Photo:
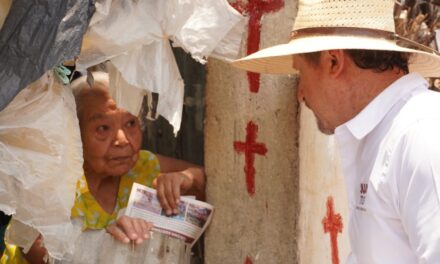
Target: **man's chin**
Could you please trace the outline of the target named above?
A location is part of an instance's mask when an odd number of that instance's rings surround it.
[[[326,135],[333,135],[335,129],[331,128],[329,128],[324,125],[318,120],[317,123],[319,131]]]

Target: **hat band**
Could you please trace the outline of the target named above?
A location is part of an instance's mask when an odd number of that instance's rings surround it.
[[[351,36],[375,38],[379,38],[388,40],[395,41],[397,45],[407,48],[411,48],[435,54],[440,56],[439,52],[429,47],[416,42],[406,38],[402,37],[397,34],[393,32],[382,30],[366,28],[344,27],[315,27],[311,28],[305,28],[292,31],[290,35],[290,40],[293,40],[307,37],[320,36]]]

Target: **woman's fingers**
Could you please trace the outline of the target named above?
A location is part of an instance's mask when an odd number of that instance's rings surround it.
[[[172,173],[166,173],[162,174],[156,179],[156,183],[157,193],[159,200],[167,215],[175,214],[179,214],[178,206],[180,202],[181,189],[183,186],[185,179],[185,174],[178,172]]]
[[[112,224],[107,227],[107,231],[111,234],[118,240],[124,243],[128,243],[131,241],[135,241],[136,244],[140,244],[145,240],[149,238],[149,233],[152,227],[152,224],[147,222],[142,219],[129,217],[127,216],[121,216],[116,222]]]
[[[133,219],[133,221],[131,221],[132,226],[136,234],[136,236],[135,243],[138,244],[142,243],[144,239],[145,233],[142,229],[143,229],[141,223],[138,223],[140,222],[135,220],[137,219]]]
[[[163,181],[158,181],[157,190],[157,196],[162,207],[165,211],[166,215],[171,215],[172,213],[172,209],[167,200],[165,193],[165,185],[161,182]]]
[[[153,226],[152,223],[150,223],[141,219],[138,220],[140,220],[139,222],[142,228],[142,233],[144,234],[143,238],[145,239],[149,239],[150,235],[150,232]]]
[[[174,182],[172,186],[173,197],[175,204],[175,208],[172,209],[177,209],[180,202],[180,191],[181,185],[180,181],[176,181],[178,182]],[[178,212],[179,214],[178,209],[177,212],[173,212],[173,213],[178,214]]]
[[[138,238],[138,234],[133,223],[133,218],[126,216],[121,216],[116,222],[117,226],[120,227],[129,238],[130,240],[134,240]]]
[[[175,209],[177,208],[176,203],[176,199],[174,196],[173,190],[173,186],[175,183],[174,184],[173,179],[171,179],[165,183],[165,196],[168,203],[171,208],[169,208],[173,211],[169,214],[175,213]]]
[[[114,238],[123,243],[128,244],[130,241],[129,237],[125,234],[126,233],[115,224],[117,223],[113,223],[108,226],[107,225],[106,231],[114,237]]]
[[[149,232],[151,229],[151,225],[147,222],[143,220],[138,218],[134,218],[131,222],[137,235],[136,243],[139,244],[143,242],[143,240],[145,240],[149,238]]]

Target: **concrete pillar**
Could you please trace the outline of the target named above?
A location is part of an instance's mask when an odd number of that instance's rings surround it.
[[[348,205],[343,177],[340,166],[339,156],[336,143],[333,136],[327,136],[318,131],[315,118],[312,112],[302,104],[300,118],[300,138],[299,142],[300,172],[299,188],[300,194],[299,237],[298,247],[300,263],[309,264],[316,264],[329,263],[333,264],[344,263],[349,252],[348,235],[347,236],[348,224]],[[334,223],[342,228],[337,233],[337,244],[333,246],[333,250],[338,250],[332,254],[331,237],[329,230],[324,231],[323,219],[327,217],[329,197],[333,202],[334,214],[341,216],[341,225],[336,217]]]
[[[327,263],[338,264],[344,262],[349,252],[347,229],[348,223],[346,194],[335,141],[332,136],[325,136],[317,130],[315,118],[309,109],[303,106],[300,111],[297,103],[294,77],[269,75],[261,75],[260,80],[260,90],[256,93],[249,90],[248,78],[246,74],[216,60],[211,60],[208,65],[206,100],[205,149],[205,166],[208,179],[207,190],[208,201],[216,207],[214,217],[205,239],[205,260],[207,264],[226,263],[254,264],[259,263],[292,263],[317,264]],[[260,48],[286,42],[296,13],[297,0],[285,0],[283,9],[263,16],[260,39]],[[257,137],[254,141],[260,154],[255,154],[253,164],[255,171],[255,194],[246,177],[244,167],[253,163],[250,159],[246,162],[244,153],[239,150],[249,133]],[[248,36],[244,36],[242,55],[246,54]],[[237,0],[233,4],[245,2]]]
[[[205,149],[205,165],[207,177],[207,201],[215,206],[214,218],[205,236],[205,260],[206,264],[241,263],[252,264],[283,263],[297,263],[297,225],[299,208],[298,145],[298,105],[295,98],[294,78],[286,76],[261,75],[259,92],[251,92],[247,74],[232,67],[225,63],[212,59],[208,64],[206,100]],[[260,48],[287,42],[296,9],[296,1],[284,0],[284,6],[280,10],[264,15],[261,31]],[[252,141],[250,134],[255,134],[256,153],[253,161],[245,158],[244,143],[248,134],[248,142]],[[251,176],[252,166],[255,170],[255,184],[253,188]],[[246,54],[246,35],[244,38],[242,55]],[[248,168],[245,174],[246,163]]]

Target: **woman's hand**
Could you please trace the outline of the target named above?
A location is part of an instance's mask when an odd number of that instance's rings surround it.
[[[43,239],[41,235],[42,234],[40,234],[35,241],[27,253],[23,253],[24,257],[29,263],[38,264],[42,264],[46,263],[44,260],[47,253],[47,251],[43,246]]]
[[[115,222],[107,226],[106,231],[112,235],[116,239],[123,243],[127,244],[131,241],[133,241],[137,244],[141,244],[145,240],[149,239],[150,235],[149,233],[151,230],[153,225],[150,223],[142,219],[129,217],[130,216],[123,216],[119,218]]]
[[[162,207],[165,211],[166,215],[179,214],[178,206],[180,201],[181,192],[185,193],[191,188],[193,184],[193,180],[192,175],[188,174],[184,172],[170,172],[168,173],[162,173],[154,180],[153,185],[157,191],[157,196]]]
[[[178,206],[180,202],[180,195],[195,195],[198,200],[205,200],[205,176],[203,167],[181,160],[156,154],[160,164],[160,175],[154,180],[153,185],[157,191],[157,195],[162,207],[165,211],[166,215],[178,214],[179,212]]]

